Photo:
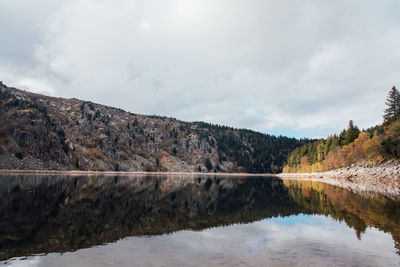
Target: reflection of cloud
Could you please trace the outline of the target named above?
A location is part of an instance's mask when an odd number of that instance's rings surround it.
[[[266,246],[269,240],[267,237],[263,237],[265,238],[261,238],[263,239],[259,241],[255,244],[249,244],[248,247],[248,252],[251,253],[256,250],[259,250],[257,249],[262,248]]]
[[[41,264],[48,266],[86,266],[103,265],[112,263],[119,266],[130,266],[134,264],[140,266],[150,265],[156,266],[201,265],[207,266],[224,265],[248,265],[255,266],[278,265],[297,265],[301,266],[310,265],[322,266],[353,265],[396,265],[398,261],[398,256],[393,246],[393,241],[390,235],[374,229],[367,229],[362,239],[358,240],[353,230],[329,217],[317,216],[299,215],[260,221],[248,224],[242,224],[219,227],[198,231],[182,231],[167,235],[144,237],[128,237],[117,242],[63,254],[49,254],[41,258]]]
[[[263,253],[266,251],[285,251],[290,250],[290,253],[312,253],[318,249],[333,255],[344,252],[346,256],[354,252],[356,256],[361,251],[368,253],[377,254],[376,247],[380,250],[381,255],[394,253],[393,244],[390,235],[378,231],[370,228],[361,241],[357,240],[354,230],[350,229],[343,223],[336,222],[329,218],[322,216],[318,216],[300,215],[287,217],[276,220],[264,220],[256,223],[214,228],[199,232],[184,231],[174,234],[176,238],[171,238],[170,243],[184,243],[184,247],[193,250],[201,251],[204,253],[221,253],[226,251],[233,255],[241,255]],[[285,220],[292,221],[286,224]],[[375,244],[372,241],[377,240]]]
[[[349,261],[353,259],[362,260],[365,255],[372,255],[391,258],[396,257],[391,236],[375,229],[368,229],[361,241],[358,240],[352,228],[347,227],[345,223],[337,222],[328,217],[322,216],[299,215],[260,221],[254,223],[214,228],[199,232],[184,231],[175,234],[176,238],[171,238],[170,242],[174,243],[179,240],[180,245],[196,252],[216,254],[225,253],[232,255],[245,257],[249,256],[256,257],[262,255],[274,255],[275,253],[289,255],[309,255],[310,258],[339,257]],[[188,251],[184,253],[192,253]]]

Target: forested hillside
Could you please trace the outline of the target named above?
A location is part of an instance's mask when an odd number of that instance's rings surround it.
[[[386,103],[387,107],[384,114],[384,123],[360,132],[359,128],[354,125],[353,121],[350,121],[347,129],[343,130],[339,135],[334,135],[324,139],[309,143],[301,147],[296,148],[288,157],[287,163],[284,167],[284,172],[317,172],[340,168],[349,166],[354,163],[363,162],[380,163],[388,160],[400,158],[400,93],[394,86],[389,92]]]
[[[275,173],[280,172],[289,152],[309,141],[279,136],[273,136],[243,129],[237,129],[200,122],[186,122],[166,117],[138,115],[118,109],[82,100],[57,98],[31,93],[8,87],[0,82],[0,169],[51,169],[74,170],[117,171],[237,172],[264,173]]]

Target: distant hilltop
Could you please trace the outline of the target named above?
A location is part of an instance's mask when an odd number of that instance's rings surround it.
[[[58,98],[32,93],[9,87],[0,82],[0,169],[57,170],[120,171],[210,172],[228,172],[273,173],[281,172],[289,152],[310,141],[284,137],[278,137],[249,130],[220,126],[202,122],[184,122],[173,118],[133,114],[123,110],[82,100]]]

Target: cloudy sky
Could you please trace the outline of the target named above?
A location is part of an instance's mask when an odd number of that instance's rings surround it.
[[[256,130],[261,132],[299,137],[324,137],[345,127],[352,118],[361,129],[381,123],[387,93],[393,85],[400,86],[400,0],[338,0],[326,1],[314,0],[292,1],[242,0],[136,0],[74,0],[64,1],[42,0],[0,0],[0,79],[10,86],[60,97],[73,97],[118,107],[135,113],[164,115],[190,121],[203,121]]]

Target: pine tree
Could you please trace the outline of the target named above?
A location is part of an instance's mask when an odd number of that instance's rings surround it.
[[[345,139],[343,143],[345,145],[346,145],[352,142],[359,136],[360,132],[360,131],[357,126],[356,127],[351,119],[349,122],[348,128],[345,134]]]
[[[159,168],[160,166],[160,161],[158,157],[156,159],[156,167]]]
[[[212,164],[209,158],[206,158],[205,162],[205,166],[208,170],[209,171],[213,168]]]
[[[391,90],[390,90],[386,100],[386,105],[389,106],[385,109],[384,120],[385,123],[389,123],[394,120],[400,117],[400,93],[396,88],[394,85]]]

